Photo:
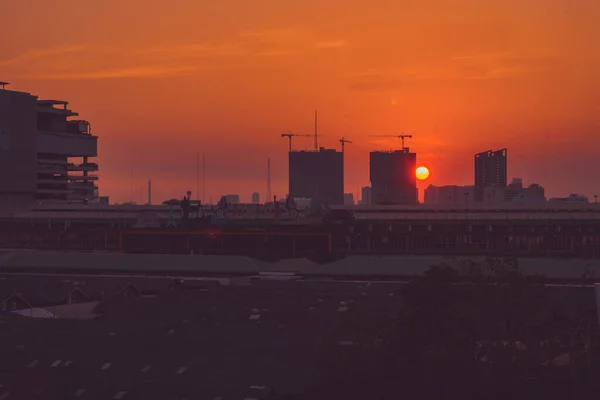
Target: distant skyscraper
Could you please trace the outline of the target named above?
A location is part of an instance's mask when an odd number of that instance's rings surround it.
[[[289,152],[289,195],[296,198],[306,198],[317,199],[326,204],[333,205],[344,205],[344,192],[343,157],[342,153],[332,149],[328,149],[320,148],[319,151],[295,151]]]
[[[370,186],[366,186],[361,188],[361,199],[360,204],[363,205],[370,205],[371,203],[371,188]]]
[[[495,151],[488,151],[476,154],[474,158],[474,171],[475,201],[483,201],[483,193],[486,186],[507,187],[507,148]]]
[[[370,153],[371,203],[375,205],[396,204],[418,204],[418,196],[415,173],[416,167],[416,153],[411,153],[407,149],[392,151],[378,151]]]
[[[260,196],[258,192],[254,192],[253,194],[252,192],[252,203],[255,204],[259,204],[260,202]]]

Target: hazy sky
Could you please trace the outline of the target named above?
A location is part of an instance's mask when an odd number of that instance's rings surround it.
[[[473,179],[473,153],[490,149],[509,148],[509,176],[522,177],[525,183],[539,182],[551,197],[577,192],[590,196],[600,193],[600,73],[600,0],[228,0],[210,1],[202,0],[22,0],[5,2],[0,32],[0,80],[10,81],[12,89],[32,92],[43,98],[68,100],[73,109],[92,122],[93,133],[99,136],[101,195],[110,195],[113,202],[130,200],[133,174],[134,200],[145,201],[147,179],[153,179],[154,200],[183,196],[186,189],[196,190],[196,152],[206,153],[206,200],[224,193],[238,193],[247,201],[254,190],[265,196],[267,158],[271,156],[273,192],[283,196],[287,190],[287,140],[279,136],[284,131],[312,134],[314,109],[319,109],[321,145],[338,148],[341,135],[354,142],[346,146],[346,192],[354,192],[368,181],[368,152],[397,146],[397,139],[374,139],[368,135],[392,135],[407,131],[415,136],[408,144],[418,155],[418,163],[431,168],[430,184],[470,184]],[[312,148],[312,138],[295,138],[295,149]]]

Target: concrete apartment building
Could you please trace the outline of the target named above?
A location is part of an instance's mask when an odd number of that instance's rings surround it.
[[[495,151],[490,150],[474,155],[474,175],[475,197],[475,201],[484,201],[484,192],[486,187],[492,186],[500,188],[503,188],[507,186],[507,148]]]
[[[320,201],[324,204],[333,205],[344,205],[344,170],[343,153],[332,149],[321,148],[317,151],[293,151],[289,152],[289,195],[295,198],[305,198],[316,199]]]
[[[455,185],[437,186],[430,185],[425,189],[424,196],[424,204],[429,205],[446,206],[457,207],[481,204],[492,205],[518,204],[527,205],[540,205],[546,202],[545,192],[544,188],[537,184],[533,184],[527,187],[523,186],[522,178],[513,178],[512,182],[505,187],[500,187],[492,185],[488,185],[481,191],[482,197],[482,201],[474,201],[479,190],[474,186],[459,186]]]
[[[32,203],[84,203],[98,199],[98,189],[96,185],[98,166],[92,159],[97,156],[97,137],[92,135],[89,122],[72,118],[79,115],[75,112],[71,111],[66,101],[40,100],[30,93],[8,90],[4,87],[9,83],[0,83],[0,209],[5,210],[27,209]]]
[[[417,182],[415,174],[416,166],[416,153],[410,153],[407,147],[402,150],[388,151],[376,151],[370,153],[370,173],[371,191],[370,196],[371,204],[376,205],[413,205],[418,204],[418,199]]]

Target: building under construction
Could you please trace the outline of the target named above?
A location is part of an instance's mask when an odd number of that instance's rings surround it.
[[[495,151],[489,150],[485,152],[479,153],[474,156],[474,173],[475,201],[483,201],[485,188],[489,186],[501,188],[507,187],[507,148]]]
[[[408,147],[401,150],[389,151],[376,151],[370,153],[371,204],[378,205],[412,205],[418,203],[418,196],[415,173],[416,165],[416,153],[410,153]]]
[[[339,152],[334,149],[326,149],[321,147],[318,151],[289,151],[289,196],[299,198],[304,197],[318,200],[325,204],[332,205],[344,205],[344,170],[343,153]]]

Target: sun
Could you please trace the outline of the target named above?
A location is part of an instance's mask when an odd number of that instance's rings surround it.
[[[416,178],[419,180],[425,180],[429,177],[430,173],[427,167],[423,166],[421,166],[417,168],[415,172]]]

